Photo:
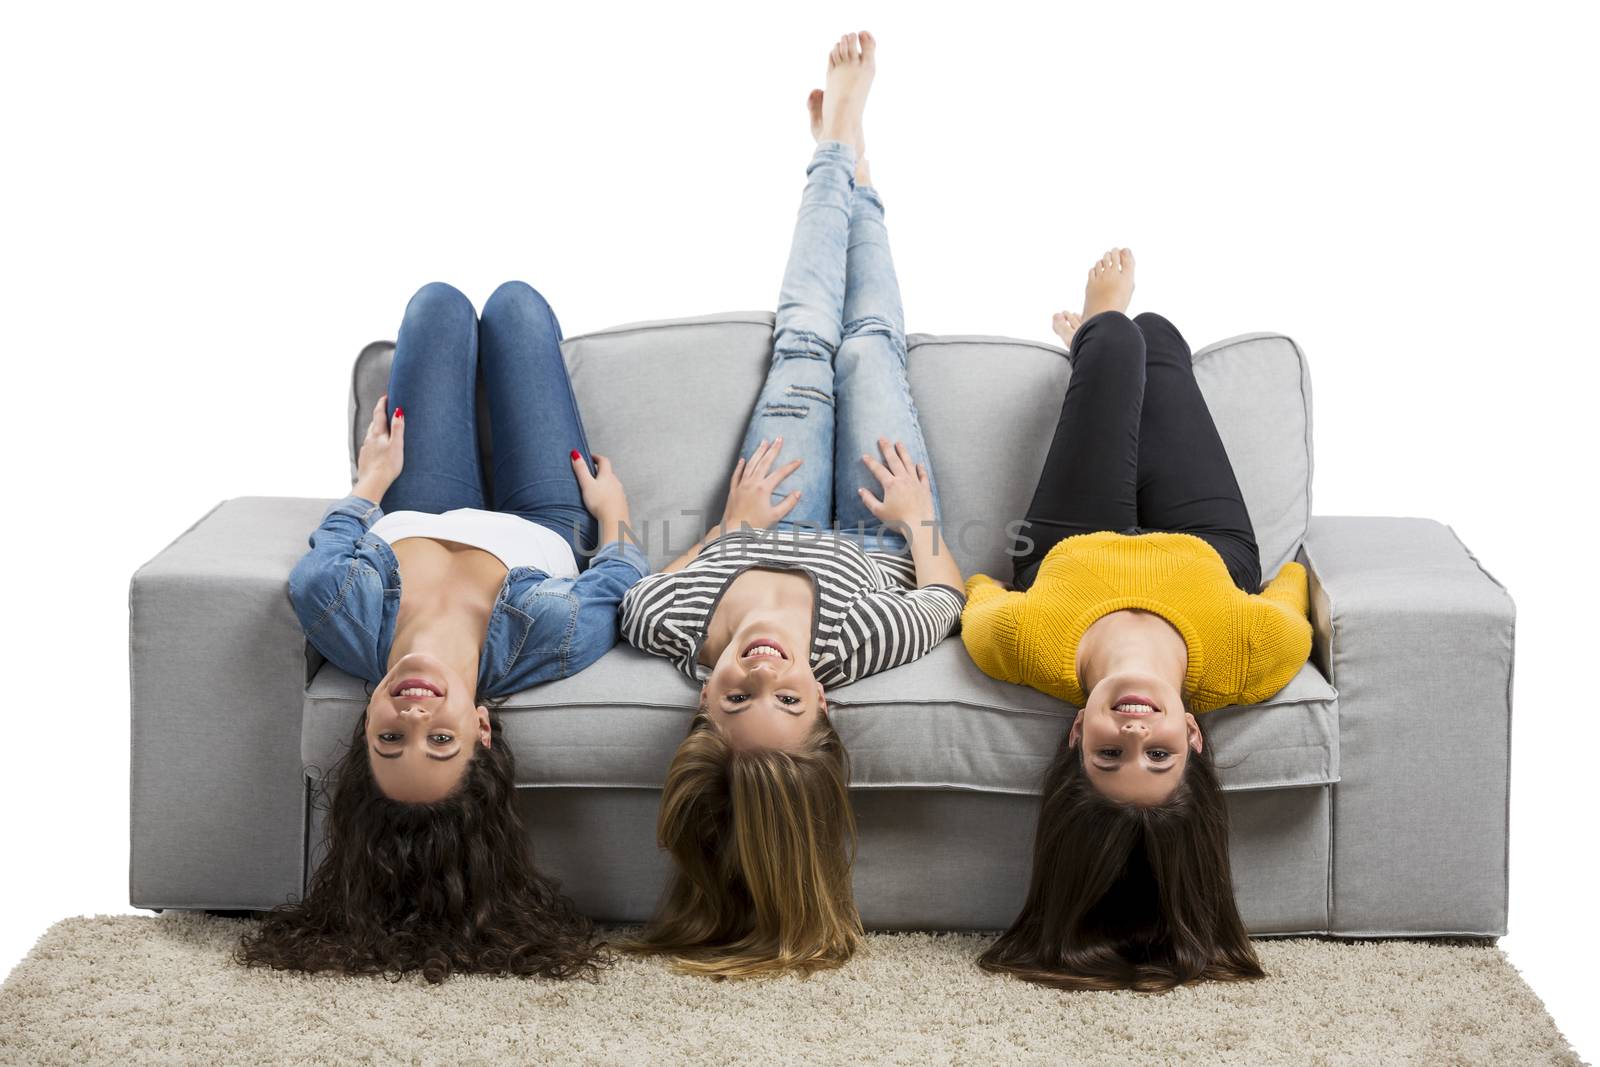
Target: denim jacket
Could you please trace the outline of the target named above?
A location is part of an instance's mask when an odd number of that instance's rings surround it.
[[[652,570],[643,552],[631,542],[614,541],[601,548],[578,578],[555,578],[534,567],[510,568],[492,611],[480,663],[478,684],[482,696],[501,696],[578,672],[610,649],[618,639],[618,608],[625,591]],[[368,531],[383,513],[377,504],[352,494],[332,506],[310,538],[310,550],[298,561],[289,578],[289,595],[308,641],[327,659],[346,672],[372,682],[385,676],[402,592],[398,563],[389,543]]]

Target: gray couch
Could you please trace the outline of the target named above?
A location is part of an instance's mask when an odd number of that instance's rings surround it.
[[[1253,333],[1197,351],[1194,369],[1236,468],[1258,535],[1264,575],[1297,558],[1309,569],[1316,640],[1311,664],[1266,704],[1208,712],[1206,723],[1229,798],[1238,899],[1255,933],[1500,935],[1505,931],[1509,717],[1514,615],[1511,599],[1447,526],[1422,518],[1312,517],[1311,387],[1304,353],[1283,335]],[[132,718],[130,901],[143,908],[265,909],[299,892],[319,853],[320,818],[310,790],[335,760],[365,702],[363,686],[308,649],[287,601],[286,578],[329,499],[239,498],[221,503],[134,575],[130,594]],[[1057,700],[983,676],[954,636],[921,661],[831,693],[836,722],[852,756],[860,840],[855,885],[863,918],[870,927],[994,929],[1008,924],[1022,901],[1040,778],[1074,711]],[[596,918],[634,921],[650,913],[668,870],[652,836],[663,772],[688,723],[696,691],[665,662],[621,646],[577,676],[514,696],[503,712],[517,759],[521,800],[537,860]],[[628,325],[568,339],[564,345],[593,450],[614,457],[657,566],[683,549],[720,510],[725,483],[770,353],[772,314],[758,311]],[[1058,347],[995,337],[911,335],[910,374],[946,510],[945,525],[963,571],[1008,575],[1003,526],[1029,502],[1072,367]],[[350,395],[351,450],[385,382],[393,346],[379,342],[359,354]]]

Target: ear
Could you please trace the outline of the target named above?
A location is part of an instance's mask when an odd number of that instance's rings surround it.
[[[1192,713],[1185,712],[1185,717],[1187,729],[1189,747],[1197,754],[1203,751],[1204,739],[1195,717]]]
[[[1076,748],[1080,745],[1082,736],[1082,720],[1086,710],[1080,710],[1075,717],[1072,725],[1067,736],[1067,743],[1069,748]]]
[[[704,714],[707,709],[707,684],[703,683],[699,691],[698,712]]]
[[[828,703],[826,695],[822,685],[817,682],[817,692],[820,714],[826,717],[828,710]]]
[[[480,742],[485,749],[490,749],[492,740],[492,731],[490,723],[488,708],[484,705],[479,705],[476,709],[478,720],[478,737]]]

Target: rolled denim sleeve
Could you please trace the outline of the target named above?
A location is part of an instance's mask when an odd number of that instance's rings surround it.
[[[358,544],[383,512],[378,504],[353,494],[333,504],[309,538],[309,549],[292,570],[288,581],[290,601],[307,639],[320,653],[347,672],[366,678],[382,677],[377,635],[381,621],[365,618],[374,610],[382,612],[382,578],[357,556]]]
[[[641,578],[648,576],[653,571],[648,559],[640,548],[630,540],[620,539],[608,543],[598,550],[591,559],[590,570],[603,561],[616,561],[627,564],[636,572],[636,576],[628,581],[629,586]]]
[[[355,495],[349,495],[330,506],[324,514],[320,526],[310,535],[310,544],[314,554],[319,548],[319,543],[331,551],[336,551],[341,545],[346,554],[353,554],[356,544],[383,514],[380,504]]]
[[[620,540],[607,543],[592,557],[588,567],[575,581],[571,591],[577,601],[577,615],[574,637],[566,665],[566,674],[574,673],[591,663],[615,645],[619,636],[620,603],[630,587],[652,572],[649,561],[642,551],[630,541]]]

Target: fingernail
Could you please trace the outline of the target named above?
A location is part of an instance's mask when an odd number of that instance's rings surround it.
[[[397,406],[394,413],[394,417],[398,418],[402,418],[404,415],[403,408]]]
[[[570,454],[570,458],[575,461],[580,459],[580,451],[573,449]]]

